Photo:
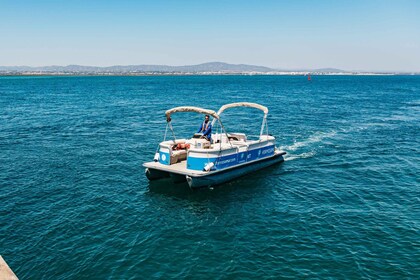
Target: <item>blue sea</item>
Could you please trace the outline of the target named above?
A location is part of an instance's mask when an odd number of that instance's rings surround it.
[[[301,76],[185,76],[137,77],[0,77],[0,253],[20,279],[275,279],[284,278],[359,279],[418,279],[420,272],[420,76],[312,76],[312,82]],[[223,104],[240,101],[255,102],[269,107],[269,133],[277,137],[277,146],[287,152],[285,162],[219,186],[192,191],[186,185],[150,184],[144,174],[142,163],[152,160],[158,143],[163,140],[165,131],[164,111],[176,106],[190,105],[216,110]],[[222,119],[228,131],[259,134],[263,113],[251,108],[227,110]],[[181,113],[172,116],[176,137],[187,137],[196,132],[202,120],[201,114]]]

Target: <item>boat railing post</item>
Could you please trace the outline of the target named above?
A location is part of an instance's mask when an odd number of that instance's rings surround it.
[[[174,144],[176,141],[176,139],[174,131],[170,120],[169,123],[168,123],[173,135],[174,139]]]
[[[223,130],[231,147],[233,147],[233,146],[229,138],[228,134],[225,129],[220,119],[219,118],[219,122],[221,126],[222,130],[222,132]],[[222,135],[221,138],[222,140]]]
[[[264,114],[264,115],[261,127],[259,140],[261,141],[261,137],[264,129],[264,126],[266,123],[267,114]],[[267,128],[267,133],[268,131],[268,126]]]
[[[268,121],[266,117],[265,122],[266,128],[266,132],[267,138],[269,134],[268,131]]]
[[[166,141],[168,126],[169,126],[169,122],[168,121],[165,129],[164,140],[162,141]]]

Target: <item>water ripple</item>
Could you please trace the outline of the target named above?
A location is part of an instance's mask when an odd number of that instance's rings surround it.
[[[419,116],[420,79],[416,76],[370,77],[329,76],[315,77],[310,84],[303,77],[261,76],[193,76],[189,77],[0,77],[0,218],[0,253],[21,279],[69,279],[208,278],[215,279],[238,278],[417,278],[418,273],[420,219]],[[170,185],[167,181],[147,182],[140,164],[153,158],[157,142],[162,140],[165,127],[164,110],[175,106],[192,105],[216,109],[225,103],[238,101],[258,102],[269,107],[269,132],[277,137],[279,148],[287,152],[284,163],[214,188],[191,191],[186,184]],[[247,134],[259,134],[260,113],[249,109],[227,111],[223,119],[228,130],[244,129]],[[174,124],[192,134],[202,117],[187,114],[173,118]]]

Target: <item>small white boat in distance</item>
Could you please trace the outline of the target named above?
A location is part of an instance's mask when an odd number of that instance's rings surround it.
[[[153,161],[143,164],[147,178],[152,181],[171,177],[174,183],[186,182],[193,188],[218,185],[249,173],[283,161],[283,155],[287,153],[276,148],[275,137],[268,134],[267,115],[269,110],[264,106],[255,103],[242,102],[227,104],[221,107],[218,112],[196,107],[177,107],[166,111],[167,124],[164,141],[159,144]],[[234,107],[249,107],[261,110],[264,114],[259,137],[253,140],[248,139],[244,133],[227,133],[221,121],[221,115],[225,110]],[[212,126],[212,136],[210,142],[200,134],[196,134],[190,139],[176,139],[171,122],[171,114],[177,112],[195,112],[208,115],[213,117]],[[169,128],[172,132],[174,140],[165,140]]]

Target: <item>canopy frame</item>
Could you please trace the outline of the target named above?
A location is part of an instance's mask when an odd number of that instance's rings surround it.
[[[170,119],[171,114],[179,112],[194,112],[211,116],[215,119],[220,119],[219,115],[214,111],[198,107],[190,106],[182,106],[180,107],[176,107],[166,111],[165,113],[167,120],[167,122],[170,122],[171,118]]]
[[[237,107],[249,107],[258,109],[264,112],[264,114],[268,114],[268,108],[262,105],[256,103],[244,102],[235,102],[237,103],[232,103],[223,105],[218,111],[217,114],[220,115],[227,109]]]
[[[267,122],[268,108],[262,105],[256,103],[246,102],[235,102],[237,103],[232,103],[223,105],[218,111],[216,114],[220,116],[226,109],[238,107],[248,107],[257,109],[262,110],[264,114],[260,132],[260,137],[261,137],[264,130],[264,125],[266,128],[267,134],[268,136],[268,124]],[[215,120],[213,120],[211,125],[214,125]]]
[[[170,109],[165,112],[167,123],[172,132],[174,139],[175,142],[176,140],[175,135],[171,122],[171,114],[179,112],[194,112],[202,114],[204,114],[214,117],[211,123],[212,127],[217,119],[219,123],[227,138],[228,138],[228,134],[221,121],[220,117],[215,111],[198,107],[190,106],[180,106],[182,107],[177,107]],[[165,133],[165,140],[166,138],[166,131]],[[228,142],[232,145],[230,141]]]

